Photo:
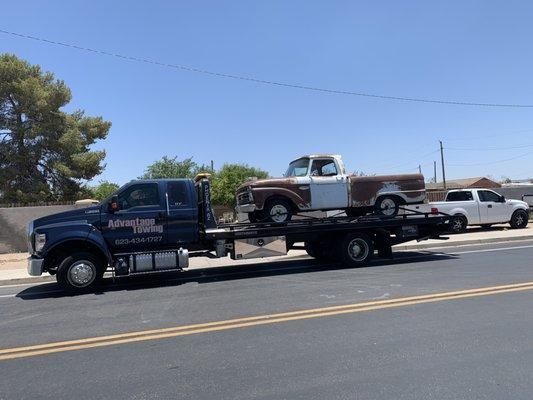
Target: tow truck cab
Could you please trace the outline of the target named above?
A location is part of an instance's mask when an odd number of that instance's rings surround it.
[[[74,252],[89,253],[98,258],[99,264],[112,263],[113,254],[146,252],[152,250],[164,251],[171,248],[182,247],[191,250],[198,242],[199,231],[197,199],[194,182],[189,179],[167,179],[165,180],[154,180],[132,181],[120,188],[114,195],[95,206],[51,215],[34,220],[28,225],[28,236],[30,257],[28,267],[30,275],[39,275],[43,272],[57,273],[60,260],[65,254]],[[88,268],[80,267],[80,274]]]

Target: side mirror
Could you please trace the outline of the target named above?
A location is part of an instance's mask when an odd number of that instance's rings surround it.
[[[113,213],[119,210],[120,208],[117,195],[113,195],[111,198],[111,199],[108,204],[108,211],[112,213]]]
[[[505,196],[501,195],[500,197],[500,201],[501,203],[505,203],[506,201]]]

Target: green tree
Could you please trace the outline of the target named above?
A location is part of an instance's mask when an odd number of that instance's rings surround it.
[[[260,169],[243,164],[224,164],[220,170],[216,172],[212,178],[212,203],[218,205],[235,206],[235,191],[241,184],[253,177],[261,179],[268,177],[268,173]]]
[[[185,159],[181,161],[176,157],[172,158],[165,156],[162,159],[155,162],[147,167],[143,175],[140,176],[139,179],[150,179],[173,178],[194,178],[198,172],[212,172],[208,166],[204,165],[199,165],[190,158]]]
[[[92,188],[92,195],[98,200],[103,200],[110,196],[119,188],[119,185],[115,183],[104,180],[105,181],[100,181],[98,185],[96,187]]]
[[[105,139],[112,124],[99,117],[87,117],[82,110],[69,113],[60,110],[71,101],[71,92],[63,81],[55,79],[51,72],[43,72],[39,65],[33,65],[10,54],[1,54],[0,59],[0,202],[30,202],[48,200],[73,200],[85,195],[87,190],[84,182],[101,173],[104,167],[105,151],[90,150],[90,146],[98,140]]]

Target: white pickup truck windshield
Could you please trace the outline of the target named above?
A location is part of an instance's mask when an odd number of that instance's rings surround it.
[[[285,174],[286,177],[299,177],[306,176],[308,171],[309,161],[309,159],[300,159],[294,161],[290,163],[288,168]]]

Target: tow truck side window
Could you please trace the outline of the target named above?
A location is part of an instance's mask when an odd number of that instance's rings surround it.
[[[158,185],[155,183],[141,183],[130,186],[118,195],[118,199],[121,210],[127,210],[134,207],[155,206],[159,206],[159,198]]]
[[[446,200],[447,201],[449,202],[454,201],[471,201],[473,200],[473,196],[471,191],[459,191],[457,192],[452,192],[448,193]]]
[[[190,201],[188,192],[186,182],[169,182],[167,185],[167,189],[169,205],[171,207],[179,207],[186,206],[190,205]]]

